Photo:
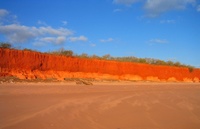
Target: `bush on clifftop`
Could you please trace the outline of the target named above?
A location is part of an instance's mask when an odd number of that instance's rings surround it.
[[[0,48],[12,48],[12,45],[9,43],[4,42],[0,42]]]

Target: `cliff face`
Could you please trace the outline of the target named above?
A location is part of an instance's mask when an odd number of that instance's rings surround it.
[[[111,79],[134,80],[138,80],[161,81],[186,81],[191,82],[189,81],[199,82],[200,78],[200,69],[194,69],[191,73],[188,68],[167,66],[163,66],[144,64],[124,62],[109,61],[93,59],[83,59],[74,57],[56,56],[57,55],[43,54],[38,52],[34,52],[17,50],[4,49],[0,49],[0,76],[4,76],[11,75],[16,76],[20,78],[29,78],[27,79],[36,78],[55,78],[59,79],[70,78],[84,78],[107,79]]]

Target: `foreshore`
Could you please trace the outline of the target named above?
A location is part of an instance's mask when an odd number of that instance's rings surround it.
[[[76,84],[76,82],[53,82],[47,83],[41,82],[35,83],[31,82],[6,83],[0,84],[0,129],[34,129],[39,128],[58,129],[67,129],[65,128],[75,129],[129,129],[186,129],[190,128],[195,129],[200,129],[200,83],[177,83],[133,82],[127,81],[117,82],[105,81],[103,82],[93,82],[93,85]]]

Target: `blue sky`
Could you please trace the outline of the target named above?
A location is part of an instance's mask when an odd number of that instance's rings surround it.
[[[90,55],[95,54],[101,56],[109,53],[112,56],[133,56],[145,58],[157,58],[155,59],[178,61],[182,63],[200,67],[200,56],[199,52],[200,46],[200,0],[49,0],[22,0],[18,1],[14,0],[0,0],[0,41],[9,42],[13,44],[16,48],[29,48],[41,51],[51,51],[63,48],[78,54],[86,53]]]

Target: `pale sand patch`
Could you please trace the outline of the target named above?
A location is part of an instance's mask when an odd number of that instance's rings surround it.
[[[95,82],[93,86],[80,85],[76,85],[75,82],[67,83],[29,83],[7,84],[0,84],[0,129],[200,129],[200,83],[152,83],[128,82],[122,81],[124,82]]]

